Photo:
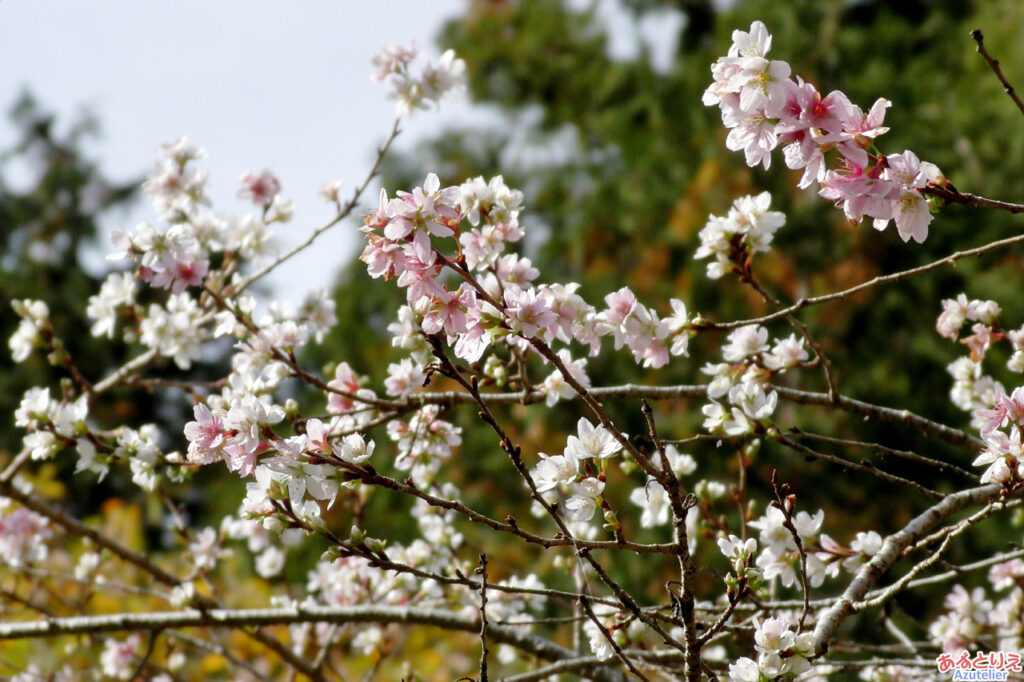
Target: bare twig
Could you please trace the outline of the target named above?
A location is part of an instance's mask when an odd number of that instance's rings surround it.
[[[948,204],[956,204],[973,207],[998,209],[1015,214],[1024,213],[1024,204],[1019,204],[991,199],[968,193],[962,193],[951,188],[933,185],[918,190],[924,194],[939,197]]]
[[[1024,234],[988,243],[979,247],[955,252],[925,265],[894,273],[877,277],[840,291],[813,297],[800,299],[790,306],[764,316],[731,322],[717,323],[709,322],[703,325],[705,328],[727,330],[751,324],[762,324],[785,317],[806,307],[843,299],[851,295],[877,286],[896,282],[940,268],[966,258],[976,257],[995,250],[1024,242]],[[949,202],[982,207],[997,208],[1015,213],[1024,212],[1024,204],[1012,204],[987,199],[938,187],[927,187],[920,191],[945,199]]]
[[[863,448],[874,450],[883,458],[891,455],[938,469],[938,470],[952,473],[976,485],[979,481],[979,476],[956,465],[910,451],[892,448],[876,443],[860,441],[822,435],[799,430],[792,430],[786,433],[788,437],[814,440],[852,447]]]
[[[486,611],[487,603],[487,559],[486,554],[482,553],[479,556],[479,566],[476,572],[481,576],[480,585],[480,599],[481,601],[479,610],[480,618],[480,626],[479,635],[481,646],[481,651],[479,669],[479,682],[488,682],[488,656],[489,652],[486,639],[488,624]]]
[[[379,175],[384,157],[393,142],[400,132],[400,119],[396,118],[390,133],[383,144],[378,148],[376,157],[370,171],[362,182],[354,191],[351,197],[332,219],[312,232],[308,238],[274,260],[258,271],[245,278],[232,293],[236,295],[240,293],[257,281],[271,272],[281,264],[307,248],[323,233],[350,215],[355,208],[360,197],[374,177]]]
[[[142,675],[155,649],[155,646],[161,632],[160,630],[151,630],[149,634],[146,648],[134,671],[128,679],[133,681],[143,679]]]
[[[771,505],[777,508],[783,515],[783,525],[790,534],[797,549],[800,561],[800,576],[803,599],[803,606],[798,624],[798,634],[803,631],[805,622],[810,610],[810,585],[807,572],[807,554],[800,534],[793,522],[793,511],[795,506],[796,496],[792,494],[788,485],[779,481],[777,470],[773,469],[771,475],[771,486],[776,499],[771,501]]]
[[[991,57],[984,45],[982,31],[979,29],[973,29],[970,34],[977,44],[977,50],[983,57],[999,80],[1006,94],[1010,97],[1022,114],[1024,114],[1024,104],[1002,72],[999,61]]]
[[[845,468],[866,472],[888,482],[914,490],[933,499],[941,499],[946,496],[941,492],[930,489],[916,482],[884,471],[874,466],[851,461],[829,454],[820,452],[791,440],[784,435],[780,435],[779,442],[796,451],[812,457],[833,463]]]
[[[18,472],[29,460],[31,456],[31,450],[26,448],[16,455],[0,475],[0,483],[5,484],[11,482]]]

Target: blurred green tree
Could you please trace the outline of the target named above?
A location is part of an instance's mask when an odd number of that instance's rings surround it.
[[[5,307],[0,317],[0,334],[6,341],[19,323],[9,303],[14,299],[42,299],[49,307],[54,328],[82,373],[94,380],[124,357],[124,349],[91,335],[83,313],[89,297],[98,291],[103,275],[92,274],[86,264],[88,247],[96,245],[102,220],[118,211],[126,211],[136,197],[138,180],[121,183],[109,181],[83,149],[83,142],[99,133],[97,120],[84,113],[65,128],[28,93],[22,94],[9,112],[18,137],[12,146],[0,151],[0,290]],[[0,410],[11,415],[28,387],[53,383],[66,372],[51,367],[40,353],[14,366],[5,346],[0,363]],[[0,451],[18,453],[23,433],[10,420],[0,425]],[[97,250],[94,260],[102,258]],[[122,409],[136,409],[125,404]]]

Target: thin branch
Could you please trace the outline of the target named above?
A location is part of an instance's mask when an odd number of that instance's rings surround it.
[[[529,672],[514,675],[500,679],[499,682],[541,682],[563,673],[582,673],[607,662],[594,656],[586,656],[573,659],[569,659],[548,665]]]
[[[702,326],[709,329],[727,330],[751,324],[762,324],[783,318],[807,307],[845,298],[853,294],[884,284],[896,282],[952,264],[959,260],[979,256],[994,250],[1024,242],[1024,235],[1018,235],[1004,239],[995,241],[976,248],[955,252],[925,265],[886,275],[879,276],[857,285],[840,291],[809,298],[801,298],[795,303],[778,311],[759,317],[731,322],[719,323],[709,322]],[[997,208],[1015,213],[1024,213],[1024,204],[1014,204],[986,199],[974,195],[955,192],[944,188],[934,187],[925,187],[922,192],[943,198],[948,202],[981,207]]]
[[[918,190],[924,194],[939,197],[948,204],[956,204],[973,207],[998,209],[1015,214],[1024,213],[1024,204],[1019,204],[991,199],[968,193],[963,193],[948,187],[930,185]]]
[[[796,451],[809,456],[836,464],[842,467],[868,473],[888,482],[914,490],[933,499],[941,499],[946,496],[942,493],[926,487],[914,481],[884,471],[870,464],[863,464],[818,451],[790,440],[785,436],[780,434],[779,442]]]
[[[821,364],[825,376],[830,398],[834,402],[839,394],[838,386],[833,371],[831,362],[820,345],[812,335],[808,329],[794,314],[786,313],[784,317],[801,335],[807,342],[815,354],[815,362]],[[740,273],[741,280],[750,286],[772,307],[780,311],[786,307],[765,289],[754,276],[748,264]]]
[[[961,521],[948,532],[937,549],[931,550],[928,556],[910,569],[910,571],[894,584],[885,588],[882,593],[853,604],[853,610],[858,611],[881,605],[905,589],[919,575],[925,570],[939,561],[955,538],[961,535],[974,525],[990,516],[1001,508],[1006,506],[1004,501],[990,503],[980,511]]]
[[[366,484],[377,485],[398,492],[416,497],[435,507],[453,511],[464,516],[470,521],[501,532],[509,533],[530,543],[546,548],[561,546],[584,547],[596,549],[627,550],[642,554],[651,553],[674,554],[674,545],[670,543],[652,544],[641,544],[626,540],[586,541],[566,536],[547,537],[532,533],[519,527],[513,517],[507,517],[505,521],[498,521],[479,512],[458,501],[440,497],[419,489],[408,481],[404,482],[381,474],[372,468],[339,463],[343,468],[359,476],[361,481]]]
[[[977,51],[981,54],[1001,83],[1006,94],[1010,97],[1022,114],[1024,114],[1024,103],[1016,93],[1013,87],[1003,74],[999,64],[999,61],[991,57],[984,45],[982,31],[979,29],[973,29],[970,34],[977,44]]]
[[[479,556],[479,566],[476,572],[481,575],[480,586],[480,599],[481,601],[479,610],[480,618],[480,624],[479,637],[481,645],[479,682],[488,682],[488,658],[489,650],[487,644],[487,633],[488,623],[486,611],[487,603],[487,559],[486,554],[482,553]]]
[[[779,397],[797,403],[828,406],[833,405],[839,409],[848,412],[878,419],[885,422],[905,424],[926,435],[957,445],[967,447],[973,451],[979,451],[984,448],[984,443],[977,437],[966,432],[926,418],[904,409],[897,409],[876,405],[840,395],[834,404],[826,394],[809,392],[778,386],[773,386]]]
[[[807,554],[799,532],[793,522],[793,514],[796,498],[791,492],[788,484],[779,482],[777,470],[773,469],[771,476],[771,484],[775,499],[771,504],[782,512],[784,519],[783,525],[790,534],[797,549],[800,561],[800,577],[803,596],[803,606],[799,620],[797,632],[801,633],[810,610],[810,583],[807,571]]]
[[[840,395],[834,403],[826,393],[811,392],[773,385],[780,398],[801,404],[818,405],[837,408],[844,411],[893,423],[905,424],[926,435],[960,446],[965,446],[974,451],[980,451],[985,445],[979,438],[959,429],[939,423],[904,409],[897,409],[873,404]],[[706,397],[708,388],[704,385],[685,385],[649,386],[633,384],[584,389],[587,396],[597,399],[606,398],[645,398],[653,400],[663,400],[687,397]],[[436,404],[446,406],[476,402],[474,396],[466,391],[414,393],[399,401],[377,400],[371,402],[388,409],[406,409],[411,405]],[[524,397],[521,393],[479,393],[480,400],[488,404],[506,404],[521,403]],[[530,393],[528,403],[541,402],[546,397],[541,392]],[[1024,234],[1015,240],[1024,242]],[[630,452],[636,449],[630,443]]]
[[[172,629],[163,631],[166,635],[182,641],[194,647],[216,654],[236,666],[243,669],[255,679],[265,682],[271,682],[271,680],[246,661],[237,657],[222,645]]]
[[[6,484],[13,480],[20,469],[28,462],[31,457],[31,449],[25,448],[16,456],[12,460],[0,475],[0,483]]]
[[[161,632],[160,630],[153,630],[149,632],[147,646],[134,671],[128,679],[133,681],[143,679],[142,674],[152,655],[155,649],[155,646]]]
[[[922,586],[936,584],[959,578],[969,572],[985,568],[1014,559],[1024,557],[1024,549],[1005,553],[967,564],[955,566],[950,570],[943,573],[914,580],[907,585],[907,590]],[[867,594],[867,598],[873,598],[882,591]]]
[[[641,672],[624,652],[620,646],[615,642],[612,634],[596,616],[586,597],[581,597],[580,603],[590,621],[594,624],[613,650],[617,658],[637,677],[646,682],[650,680]]]
[[[120,384],[125,378],[148,364],[156,357],[157,353],[156,349],[151,349],[142,353],[124,364],[101,381],[93,385],[92,394],[97,395],[101,394]]]
[[[730,595],[728,606],[723,611],[713,624],[700,636],[699,641],[701,646],[706,645],[717,633],[723,629],[731,618],[737,607],[741,602],[746,592],[745,582],[743,582],[741,588],[737,590],[735,594]],[[740,581],[746,581],[741,576]]]
[[[922,455],[912,451],[896,449],[876,443],[841,438],[812,433],[800,430],[791,430],[785,434],[791,438],[803,438],[840,445],[875,450],[884,459],[887,455],[891,455],[938,469],[942,471],[953,473],[977,486],[981,477],[956,465]]]
[[[386,140],[377,150],[377,154],[370,171],[362,182],[354,191],[352,196],[331,220],[313,231],[308,238],[277,258],[255,273],[247,277],[231,292],[236,295],[241,293],[255,282],[267,275],[283,263],[310,246],[323,233],[350,215],[355,208],[360,197],[366,189],[373,178],[379,175],[383,160],[393,142],[400,133],[400,119],[396,118],[392,128]]]

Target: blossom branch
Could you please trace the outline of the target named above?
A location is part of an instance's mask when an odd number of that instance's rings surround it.
[[[480,409],[479,415],[498,435],[500,447],[508,454],[514,466],[530,488],[532,496],[547,512],[567,538],[574,539],[573,535],[559,514],[541,495],[531,474],[523,462],[519,448],[514,445],[505,431],[499,424],[487,404],[481,400],[475,375],[467,380],[448,358],[437,335],[429,338],[435,357],[441,362],[443,373],[457,381],[473,395]],[[577,554],[590,565],[623,606],[661,636],[664,641],[673,646],[680,646],[651,616],[644,613],[635,601],[607,572],[586,548],[579,548]],[[558,358],[544,343],[540,342],[561,369],[565,377],[571,375]],[[628,449],[646,460],[620,432],[618,437],[628,445]],[[598,402],[599,415],[610,423],[610,419]],[[577,391],[585,389],[569,377]],[[679,554],[680,550],[676,548],[674,553]],[[691,609],[689,618],[693,618]]]
[[[123,545],[59,510],[18,489],[10,481],[0,481],[0,496],[9,498],[65,528],[72,535],[87,538],[128,562],[140,568],[165,585],[175,587],[181,584],[182,580],[151,562],[146,556]],[[273,637],[259,630],[246,633],[277,653],[290,664],[314,680],[323,678],[289,649]]]

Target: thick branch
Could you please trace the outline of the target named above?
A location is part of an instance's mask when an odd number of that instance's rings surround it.
[[[834,403],[827,393],[810,392],[773,385],[780,398],[802,404],[826,406],[888,422],[905,424],[929,436],[976,451],[983,449],[984,443],[978,438],[963,431],[926,418],[909,411],[877,405],[839,395]],[[703,385],[646,386],[635,384],[585,389],[587,394],[595,398],[645,398],[655,400],[663,400],[687,397],[707,397],[707,387]],[[385,407],[392,409],[406,409],[410,403],[417,405],[430,404],[450,405],[475,402],[474,395],[463,391],[412,394],[402,401],[385,401]],[[503,404],[522,403],[525,397],[520,393],[480,393],[480,399],[487,404]],[[526,402],[539,402],[545,399],[543,393],[530,393]],[[1023,235],[1018,241],[1024,241]]]
[[[51,619],[33,622],[0,624],[0,640],[121,631],[154,631],[175,628],[222,626],[236,627],[282,625],[300,623],[325,622],[338,624],[367,623],[425,625],[474,634],[480,632],[480,620],[476,615],[472,617],[434,609],[411,607],[373,606],[329,607],[323,606],[237,610],[217,609],[201,611],[191,609],[177,612],[131,613]],[[547,661],[557,661],[578,658],[578,654],[542,638],[511,627],[488,624],[487,636],[495,641],[508,644]],[[590,672],[595,679],[618,682],[624,679],[623,674],[604,668]]]
[[[877,581],[900,557],[904,550],[932,528],[966,507],[991,501],[1005,489],[1000,485],[992,484],[951,494],[912,520],[901,530],[887,537],[880,551],[867,563],[861,567],[841,597],[819,617],[813,636],[816,656],[824,654],[839,625],[854,611],[855,604],[863,599],[869,590]]]

